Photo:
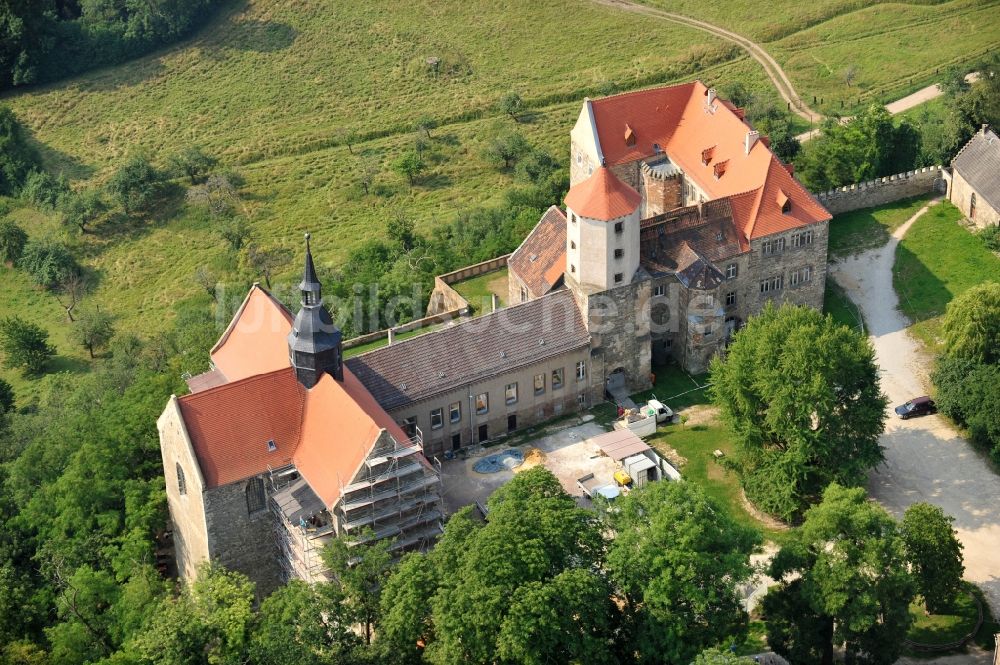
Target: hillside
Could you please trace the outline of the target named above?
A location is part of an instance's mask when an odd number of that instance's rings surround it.
[[[494,108],[499,97],[514,89],[531,108],[518,127],[528,140],[566,162],[567,134],[585,95],[698,77],[717,86],[739,81],[764,98],[775,97],[757,64],[732,46],[696,30],[580,0],[507,1],[330,3],[319,0],[234,0],[191,40],[153,55],[58,84],[4,96],[28,127],[52,171],[66,173],[77,187],[100,185],[125,156],[142,151],[158,164],[185,147],[198,146],[245,175],[249,216],[258,239],[298,249],[302,230],[311,230],[320,260],[333,265],[362,240],[383,235],[388,219],[404,210],[423,230],[450,220],[465,209],[497,201],[512,179],[481,159],[483,144],[496,125],[514,126]],[[860,3],[830,0],[804,8],[777,7],[763,0],[708,4],[681,0],[670,7],[760,38],[789,71],[802,96],[835,89],[848,98],[859,88],[896,84],[903,77],[925,80],[937,56],[949,61],[1000,43],[1000,22],[987,19],[997,4],[957,0],[930,5],[886,4],[859,10]],[[171,304],[199,292],[192,275],[199,266],[218,264],[225,251],[211,222],[186,210],[178,192],[147,219],[117,227],[107,225],[74,241],[99,282],[91,299],[117,314],[119,328],[144,334],[164,328]],[[441,126],[433,132],[429,172],[414,188],[390,169],[391,160],[414,144],[414,120],[430,116]],[[42,297],[46,313],[29,313],[50,326],[60,326],[61,314],[51,296],[41,296],[23,280],[4,280],[12,294],[0,311]],[[13,211],[33,235],[55,233],[53,219],[28,210]],[[362,158],[381,164],[371,195],[363,195],[357,182]],[[848,89],[838,74],[859,59],[857,87]],[[64,331],[53,331],[60,352],[74,359],[84,355],[64,342]],[[939,40],[928,50],[928,31],[964,35],[962,40]],[[874,37],[876,31],[888,31],[892,38]]]

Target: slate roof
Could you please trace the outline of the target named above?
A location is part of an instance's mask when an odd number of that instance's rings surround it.
[[[392,410],[454,389],[461,386],[588,345],[589,335],[572,294],[567,290],[558,290],[543,297],[447,328],[408,339],[349,359],[346,364],[385,410]]]
[[[566,261],[566,215],[556,206],[551,206],[544,214],[538,223],[521,245],[508,259],[508,270],[517,276],[527,287],[533,297],[538,297],[551,291],[561,280],[565,271]]]
[[[995,210],[1000,211],[1000,138],[993,130],[986,128],[977,132],[952,160],[952,168],[962,175],[979,197],[984,200]]]
[[[752,192],[752,197],[735,213],[737,224],[748,240],[831,219],[830,215],[770,151],[767,141],[756,140],[747,154],[745,143],[750,126],[732,105],[718,98],[709,106],[706,86],[701,81],[631,92],[586,102],[593,113],[600,150],[608,166],[626,163],[664,153],[711,199]],[[789,213],[782,214],[778,199],[778,190],[783,191],[792,204]],[[725,172],[718,176],[716,166],[725,163]],[[625,140],[626,126],[632,130],[632,140]]]
[[[602,221],[610,221],[633,213],[641,203],[642,197],[636,190],[621,180],[608,169],[601,166],[585,180],[578,183],[570,189],[565,199],[566,206],[578,215]]]

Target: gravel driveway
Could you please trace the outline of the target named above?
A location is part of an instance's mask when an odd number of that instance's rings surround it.
[[[886,462],[870,475],[869,493],[898,517],[913,502],[924,501],[938,505],[947,513],[955,517],[955,527],[964,546],[965,577],[983,588],[995,616],[1000,616],[1000,478],[992,472],[983,456],[972,448],[942,417],[930,416],[902,421],[891,412],[881,443],[885,448]],[[931,361],[906,331],[909,321],[897,310],[898,300],[892,286],[892,269],[896,246],[916,218],[938,201],[931,202],[895,231],[887,245],[831,265],[831,274],[862,310],[882,373],[882,387],[890,400],[890,409],[912,397],[926,394],[929,388],[928,373]]]

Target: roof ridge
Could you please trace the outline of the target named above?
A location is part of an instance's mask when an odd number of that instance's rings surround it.
[[[194,401],[188,398],[193,398],[212,395],[223,390],[270,377],[283,372],[293,372],[295,368],[289,366],[250,376],[209,388],[195,393],[191,393],[178,397],[179,400],[190,401]]]
[[[680,88],[687,86],[692,86],[699,84],[706,85],[699,79],[694,79],[690,81],[668,85],[655,85],[650,87],[624,91],[597,98],[589,98],[591,103],[620,98],[647,92]]]
[[[559,206],[553,203],[541,216],[538,223],[536,223],[536,227],[544,220],[553,209],[562,217],[563,221],[565,221],[566,217]],[[514,251],[509,254],[508,263],[513,256],[522,249],[532,236],[533,228],[531,232],[527,233],[522,241]]]
[[[501,308],[487,314],[477,317],[470,317],[465,320],[457,322],[452,325],[447,326],[405,339],[394,342],[391,346],[396,347],[418,339],[456,329],[471,323],[482,325],[488,317],[493,317],[512,310],[539,302],[545,299],[564,293],[570,293],[564,289],[557,289],[531,300],[524,302],[516,303],[507,307]],[[359,358],[370,354],[374,354],[389,348],[389,344],[352,357]]]

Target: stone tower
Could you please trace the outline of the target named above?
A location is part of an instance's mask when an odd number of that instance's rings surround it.
[[[321,285],[317,278],[309,243],[310,236],[305,234],[306,245],[305,265],[303,279],[299,286],[301,294],[301,307],[294,321],[288,340],[290,361],[295,370],[298,379],[308,390],[316,385],[324,373],[330,373],[337,381],[343,381],[342,339],[340,331],[333,322],[322,302]]]
[[[605,167],[601,166],[589,177],[571,188],[565,200],[567,208],[567,271],[569,278],[589,292],[604,291],[631,283],[640,263],[640,216],[642,199],[639,193],[621,180]]]

